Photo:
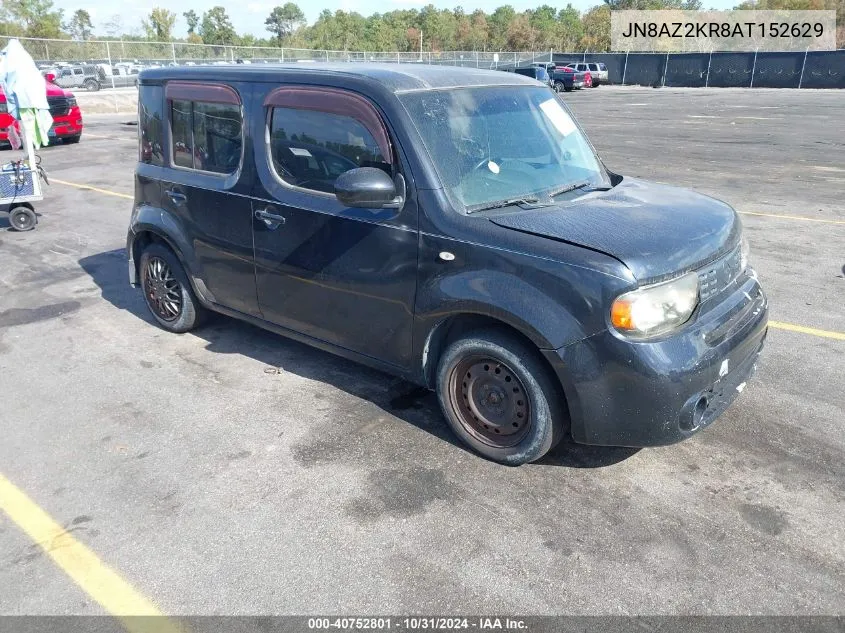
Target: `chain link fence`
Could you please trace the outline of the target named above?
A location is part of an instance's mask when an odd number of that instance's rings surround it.
[[[109,64],[128,63],[144,67],[170,65],[250,63],[369,62],[396,63],[420,63],[507,70],[540,62],[602,62],[608,67],[610,84],[679,87],[771,87],[794,88],[845,88],[845,50],[801,52],[758,52],[606,53],[516,52],[459,51],[437,52],[372,52],[319,50],[288,48],[252,47],[119,40],[101,41],[84,41],[18,38],[40,66],[46,67],[60,63],[94,63]],[[0,46],[5,46],[10,38],[0,36]]]
[[[171,42],[167,43],[123,40],[87,41],[18,38],[39,66],[60,63],[133,63],[143,66],[176,64],[180,65],[246,62],[255,63],[326,62],[380,62],[440,64],[484,68],[510,68],[536,62],[551,61],[552,52],[496,52],[462,51],[434,52],[429,51],[391,52],[338,51],[289,48],[231,46]],[[0,35],[0,47],[5,46],[11,38]]]

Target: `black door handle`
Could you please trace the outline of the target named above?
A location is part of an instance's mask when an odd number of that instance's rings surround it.
[[[180,192],[173,190],[166,190],[166,193],[173,203],[177,205],[181,205],[185,203],[187,199],[186,195]]]
[[[280,225],[285,223],[285,219],[283,216],[276,214],[265,209],[263,210],[256,210],[254,213],[255,217],[264,221],[268,228],[278,228]]]

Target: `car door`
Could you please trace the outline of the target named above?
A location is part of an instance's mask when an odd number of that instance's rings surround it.
[[[257,291],[261,313],[266,320],[319,340],[404,368],[409,365],[416,278],[418,241],[416,207],[409,203],[386,209],[347,208],[332,194],[335,177],[361,165],[383,169],[400,184],[406,181],[384,121],[372,103],[360,95],[336,88],[292,87],[270,88],[263,102],[263,121],[253,129],[253,138],[265,140],[255,144],[255,162],[258,176],[254,202],[254,235]]]
[[[192,273],[204,286],[205,294],[216,304],[257,317],[258,311],[254,274],[252,231],[252,208],[249,196],[254,172],[251,157],[245,161],[243,155],[243,112],[241,94],[231,85],[170,81],[165,88],[166,109],[169,123],[169,157],[162,183],[163,205],[178,222],[191,245],[194,262]]]

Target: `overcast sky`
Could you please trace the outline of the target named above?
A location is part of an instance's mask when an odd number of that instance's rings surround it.
[[[232,7],[232,3],[212,0],[180,0],[176,2],[161,0],[138,0],[132,3],[116,3],[112,0],[54,0],[55,6],[65,10],[66,20],[76,9],[85,8],[90,14],[97,34],[104,34],[103,23],[120,10],[125,32],[140,31],[141,20],[156,6],[164,6],[176,12],[178,17],[175,28],[175,36],[185,37],[187,27],[182,13],[192,8],[198,15],[218,4],[225,6],[234,26],[238,33],[250,33],[258,37],[270,37],[263,22],[274,6],[285,4],[286,0],[269,1],[265,0],[246,0],[243,11]],[[460,4],[468,14],[480,7],[489,13],[502,4],[511,4],[518,12],[544,4],[544,0],[479,1],[475,0],[325,0],[321,2],[297,2],[304,12],[309,23],[313,23],[322,9],[356,11],[366,16],[378,11],[383,12],[403,8],[420,8],[430,3],[439,8],[451,9]],[[732,8],[740,0],[710,0],[705,6],[720,9]],[[598,0],[573,0],[572,4],[582,12],[598,3]],[[546,1],[553,6],[563,8],[566,3]]]

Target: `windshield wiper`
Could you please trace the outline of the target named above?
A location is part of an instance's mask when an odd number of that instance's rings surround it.
[[[587,180],[578,182],[555,189],[548,192],[549,197],[552,198],[559,195],[587,187],[593,184],[593,180]],[[592,191],[608,191],[613,187],[605,186],[597,186],[590,189]]]
[[[541,208],[551,206],[555,203],[549,198],[546,202],[535,196],[522,197],[496,201],[486,204],[476,205],[467,209],[468,214],[480,211],[503,208],[510,206],[518,206],[530,209]]]

